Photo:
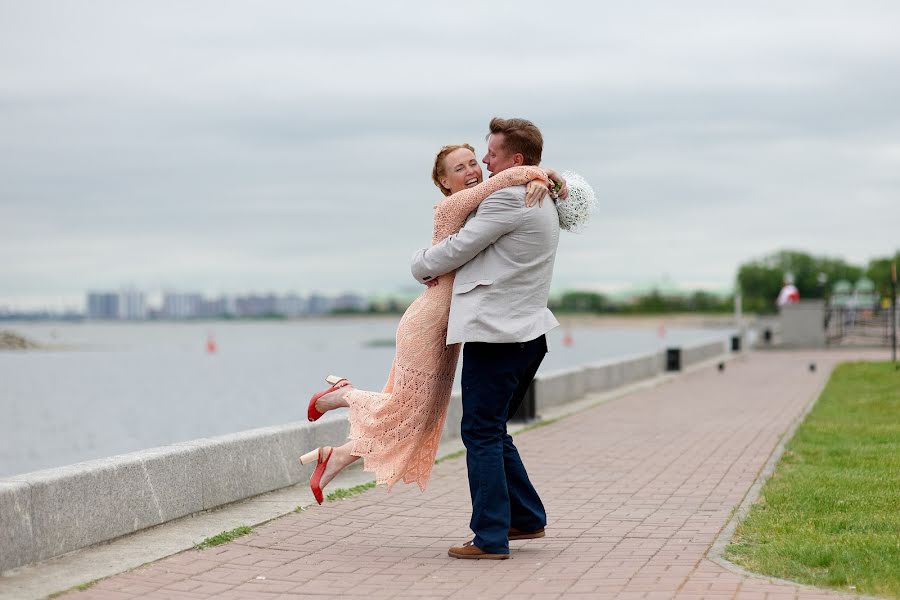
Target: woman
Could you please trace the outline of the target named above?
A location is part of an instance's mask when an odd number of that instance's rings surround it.
[[[452,272],[433,283],[408,308],[401,319],[396,336],[396,352],[387,383],[381,393],[354,389],[347,379],[331,376],[325,380],[332,386],[310,398],[308,418],[313,422],[329,410],[349,406],[350,442],[337,448],[322,447],[299,458],[302,464],[318,463],[309,484],[318,503],[323,501],[322,488],[345,467],[362,456],[365,470],[376,473],[376,482],[391,486],[399,480],[417,484],[424,491],[432,469],[445,419],[460,349],[459,344],[446,346],[447,327],[453,280]],[[529,188],[526,206],[542,200],[548,191],[549,176],[560,185],[566,184],[556,173],[535,167],[516,167],[505,170],[484,182],[481,168],[471,145],[444,146],[436,156],[432,176],[434,182],[447,197],[436,206],[432,244],[436,243],[460,230],[469,214],[489,195],[504,187],[527,184]]]

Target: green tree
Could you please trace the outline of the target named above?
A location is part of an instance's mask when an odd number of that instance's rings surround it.
[[[826,258],[818,259],[818,271],[825,274],[826,278],[825,288],[826,295],[836,281],[844,279],[851,282],[855,282],[863,276],[864,271],[861,267],[850,264],[840,259]]]
[[[893,257],[887,257],[872,259],[869,263],[865,273],[867,277],[875,283],[877,293],[882,297],[890,297],[891,289],[891,263],[896,264],[899,271],[900,269],[900,250],[898,250]]]
[[[641,314],[677,312],[685,309],[684,303],[682,299],[677,297],[666,297],[661,294],[658,289],[654,289],[649,293],[638,297],[632,306],[633,311]]]
[[[611,306],[605,296],[598,293],[586,291],[570,291],[564,293],[554,307],[562,312],[602,312],[611,310]]]
[[[799,251],[782,250],[761,259],[741,265],[738,272],[738,282],[743,295],[744,308],[750,312],[774,312],[776,308],[774,303],[783,284],[784,274],[791,273],[802,299],[823,298],[834,282],[840,279],[845,279],[855,283],[863,274],[863,269],[840,259],[825,257],[815,257]]]
[[[743,306],[745,311],[761,313],[774,312],[775,308],[774,303],[783,284],[783,271],[776,267],[761,261],[757,261],[739,266],[738,282],[743,298]]]
[[[704,312],[727,312],[733,310],[733,298],[722,298],[714,294],[708,292],[702,291],[696,291],[689,296],[686,302],[686,308],[691,311]]]

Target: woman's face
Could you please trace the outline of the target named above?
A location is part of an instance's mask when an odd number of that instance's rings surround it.
[[[451,194],[476,185],[484,180],[481,167],[474,153],[466,148],[458,148],[444,158],[444,174],[440,181],[445,188],[449,189]]]

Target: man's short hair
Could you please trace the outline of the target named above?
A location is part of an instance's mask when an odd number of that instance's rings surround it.
[[[543,138],[539,129],[530,121],[518,118],[506,119],[495,117],[490,121],[489,128],[490,134],[503,134],[503,142],[501,146],[505,151],[514,154],[519,153],[523,155],[525,165],[539,165],[541,161]]]

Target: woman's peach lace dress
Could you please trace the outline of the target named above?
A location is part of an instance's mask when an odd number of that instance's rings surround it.
[[[381,393],[352,389],[345,397],[350,407],[350,439],[353,443],[351,453],[364,458],[364,470],[376,473],[376,483],[390,486],[402,479],[406,483],[417,483],[423,492],[429,480],[445,421],[460,349],[460,344],[446,345],[447,328],[454,273],[441,275],[438,286],[427,288],[408,308],[401,319],[396,334],[396,353],[386,385]],[[525,184],[534,179],[548,182],[544,172],[536,167],[515,167],[503,171],[478,185],[447,197],[436,206],[432,245],[461,230],[469,214],[488,196],[501,188]]]

